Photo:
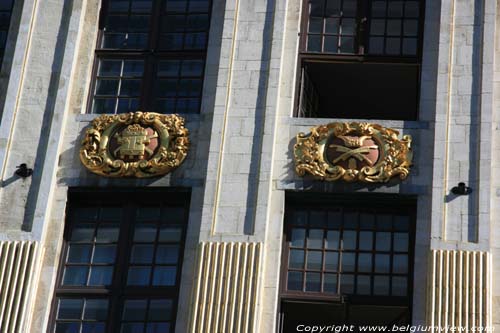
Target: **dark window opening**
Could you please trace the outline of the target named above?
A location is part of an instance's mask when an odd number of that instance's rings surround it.
[[[424,5],[424,0],[304,0],[304,6],[301,30],[299,60],[299,84],[296,115],[300,117],[413,120],[417,119],[418,110]]]
[[[12,12],[14,4],[14,0],[0,0],[0,68],[1,68],[3,57],[5,52],[5,48],[10,24]]]
[[[211,0],[127,0],[123,1],[107,0],[103,4],[100,16],[100,24],[94,74],[89,103],[89,113],[125,113],[139,110],[163,113],[196,113],[200,111],[211,8]]]
[[[410,324],[411,320],[408,308],[399,306],[367,305],[336,304],[314,301],[283,301],[281,305],[281,326],[280,333],[296,332],[299,325],[312,326],[328,326],[333,325],[337,326],[350,325],[354,326],[352,332],[359,332],[359,326],[388,326],[390,329],[393,325],[402,326]]]
[[[335,324],[374,325],[405,324],[410,322],[412,290],[415,207],[415,199],[388,195],[321,195],[288,193],[285,217],[285,240],[282,264],[281,301],[281,332],[291,332],[294,325],[307,323],[329,325]]]
[[[64,241],[51,318],[50,332],[102,333],[107,332],[174,332],[176,311],[189,203],[189,195],[184,192],[169,193],[156,191],[138,192],[117,191],[112,193],[98,192],[76,192],[70,192]]]
[[[302,85],[299,116],[304,117],[331,118],[389,119],[410,120],[416,119],[418,100],[419,66],[411,64],[396,64],[386,63],[382,64],[364,63],[333,63],[314,61],[304,61]]]

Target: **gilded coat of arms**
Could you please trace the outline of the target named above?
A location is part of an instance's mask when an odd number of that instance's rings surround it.
[[[411,136],[405,135],[402,139],[398,139],[399,132],[393,129],[383,127],[377,124],[352,122],[350,123],[332,123],[312,128],[309,134],[299,133],[294,149],[295,167],[296,172],[302,177],[307,173],[323,180],[334,181],[341,179],[349,182],[358,181],[369,183],[382,183],[387,182],[394,177],[398,177],[402,180],[408,177],[412,161]]]
[[[112,115],[102,115],[93,120],[91,127],[87,128],[80,152],[80,159],[87,169],[97,174],[110,177],[136,177],[140,178],[158,176],[168,173],[181,164],[185,159],[189,145],[188,131],[184,126],[184,119],[176,115],[165,115],[154,113],[137,112],[128,114]]]

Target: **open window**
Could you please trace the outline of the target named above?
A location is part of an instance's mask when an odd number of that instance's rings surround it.
[[[299,57],[300,73],[296,116],[301,117],[336,118],[416,120],[418,113],[424,0],[304,0],[300,53]]]

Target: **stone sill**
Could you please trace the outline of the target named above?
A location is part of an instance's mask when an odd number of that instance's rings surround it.
[[[76,121],[83,122],[90,122],[94,119],[101,115],[99,114],[79,114],[75,116]],[[178,115],[182,117],[186,120],[186,123],[195,122],[199,122],[201,118],[201,114],[187,114],[179,113]]]
[[[377,123],[385,127],[399,129],[429,129],[429,122],[425,121],[416,121],[394,120],[388,120],[366,119],[354,119],[332,118],[304,118],[290,117],[286,123],[293,126],[314,126],[326,124],[333,122],[350,122],[354,121],[361,122]]]

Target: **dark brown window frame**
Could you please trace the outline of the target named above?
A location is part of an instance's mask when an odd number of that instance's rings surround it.
[[[55,286],[52,298],[51,309],[47,333],[55,331],[57,320],[58,300],[62,298],[67,299],[75,298],[82,299],[108,299],[108,314],[106,320],[106,332],[118,332],[120,328],[124,299],[156,299],[167,298],[174,299],[170,331],[175,332],[175,328],[183,262],[190,202],[190,191],[182,188],[127,189],[71,188],[68,193],[68,204],[66,210],[66,219],[64,227],[63,241]],[[69,247],[68,245],[74,222],[69,220],[73,209],[82,205],[87,206],[92,204],[106,206],[123,205],[125,211],[123,215],[126,220],[120,222],[125,229],[124,231],[120,228],[114,267],[112,277],[113,281],[110,286],[77,286],[66,287],[62,284],[64,269]],[[140,205],[147,206],[155,205],[184,207],[185,212],[183,229],[181,238],[175,285],[171,286],[127,286],[127,270],[130,265],[128,261],[131,254],[131,246],[135,223],[130,214]]]
[[[299,30],[299,40],[296,73],[294,109],[293,110],[293,117],[304,117],[300,115],[300,100],[302,92],[301,84],[302,76],[302,69],[305,62],[332,63],[344,64],[349,63],[384,64],[404,64],[417,67],[419,78],[416,84],[417,93],[416,112],[413,117],[415,121],[419,117],[421,81],[422,59],[424,40],[425,10],[427,1],[421,0],[419,23],[418,27],[419,31],[417,38],[417,56],[393,56],[368,54],[364,52],[365,48],[366,40],[369,35],[362,32],[367,30],[368,26],[367,22],[371,19],[369,15],[365,16],[366,20],[361,25],[359,22],[362,18],[362,13],[367,13],[368,11],[366,3],[373,0],[358,0],[358,11],[356,25],[357,23],[355,38],[355,48],[358,47],[358,53],[348,54],[337,53],[307,52],[307,44],[309,17],[309,0],[301,0],[302,2]],[[366,39],[361,45],[359,39]]]
[[[0,23],[0,30],[1,32],[5,32],[5,42],[2,46],[0,43],[0,70],[3,62],[3,58],[5,54],[5,51],[8,40],[8,36],[12,19],[12,15],[15,3],[15,0],[12,0],[9,9],[2,9],[0,10],[0,14],[3,14],[8,13],[9,16],[7,21],[3,22]],[[2,28],[7,28],[5,29]]]
[[[104,34],[105,20],[108,13],[108,5],[111,0],[103,0],[101,4],[101,8],[98,21],[98,33],[91,75],[91,80],[86,107],[86,113],[94,114],[93,110],[93,104],[98,74],[99,60],[113,59],[126,60],[144,60],[143,75],[141,81],[138,110],[145,111],[152,111],[154,108],[154,86],[156,78],[156,69],[159,61],[164,60],[184,60],[199,59],[203,60],[202,75],[199,77],[203,88],[209,36],[209,32],[211,23],[213,0],[209,0],[209,9],[208,13],[209,21],[207,29],[207,38],[204,50],[162,50],[156,47],[160,33],[161,18],[163,14],[161,10],[164,0],[152,0],[153,4],[151,15],[150,28],[148,32],[148,49],[106,49],[101,46],[103,42]],[[203,89],[201,89],[199,97],[200,101],[197,113],[201,111],[201,102],[203,94]],[[168,109],[165,113],[170,113]]]
[[[287,192],[285,202],[284,235],[283,234],[280,276],[279,299],[279,307],[284,302],[322,302],[352,305],[383,305],[406,306],[409,312],[412,313],[413,278],[415,254],[416,212],[416,198],[412,196],[402,196],[386,194],[331,194]],[[289,240],[291,224],[286,222],[290,220],[290,212],[297,208],[313,209],[338,208],[355,210],[361,206],[360,211],[379,210],[381,214],[390,212],[395,213],[410,210],[408,266],[408,285],[407,296],[386,296],[346,294],[336,294],[319,292],[287,291],[287,285],[288,262],[290,249]],[[359,225],[355,231],[359,232]],[[357,264],[354,271],[357,272]],[[372,261],[372,271],[374,264]],[[356,244],[359,245],[359,239]]]

